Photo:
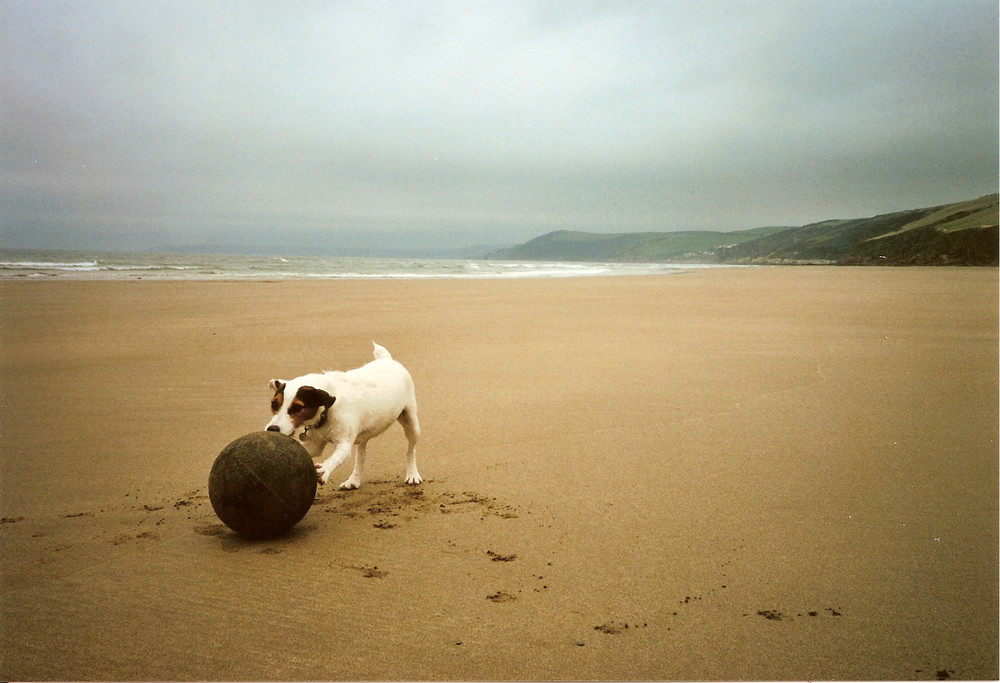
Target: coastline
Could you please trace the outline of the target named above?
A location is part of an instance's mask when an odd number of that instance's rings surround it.
[[[448,258],[408,258],[253,255],[134,252],[116,252],[31,250],[27,251],[0,250],[0,280],[46,280],[105,281],[172,280],[249,282],[263,280],[287,281],[298,280],[457,280],[590,277],[672,274],[709,267],[732,267],[700,264],[623,263],[548,261],[509,261],[493,259]]]
[[[1,676],[10,679],[300,680],[659,679],[783,680],[997,678],[997,270],[958,268],[798,267],[707,269],[681,277],[624,277],[493,280],[100,281],[2,280],[3,397]],[[424,434],[417,452],[424,485],[402,487],[404,439],[396,427],[370,444],[369,481],[353,493],[322,487],[312,510],[288,537],[250,544],[221,526],[206,499],[207,470],[223,445],[267,422],[267,379],[356,366],[369,360],[372,339],[388,348],[415,378]]]

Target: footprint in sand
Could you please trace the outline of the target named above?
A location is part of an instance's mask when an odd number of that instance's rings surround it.
[[[623,622],[619,623],[615,622],[606,622],[606,623],[594,626],[593,630],[609,635],[617,635],[627,630],[648,627],[647,623],[641,623],[633,622],[631,625],[627,622]]]
[[[496,593],[486,596],[487,599],[495,603],[504,603],[516,601],[517,597],[505,591],[497,591]]]

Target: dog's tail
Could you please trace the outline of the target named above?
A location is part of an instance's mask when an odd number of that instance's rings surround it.
[[[373,355],[375,359],[380,360],[391,360],[392,357],[389,351],[383,347],[373,341]]]

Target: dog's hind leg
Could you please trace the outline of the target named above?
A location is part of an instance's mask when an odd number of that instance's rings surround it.
[[[354,450],[355,458],[354,467],[352,473],[348,479],[340,484],[339,488],[347,490],[353,489],[357,489],[361,486],[365,459],[366,455],[366,443],[355,443]]]
[[[407,408],[402,412],[398,420],[403,427],[408,442],[407,459],[407,465],[405,479],[405,484],[420,484],[422,480],[416,465],[416,445],[420,435],[420,430],[419,421],[417,417],[415,405]]]

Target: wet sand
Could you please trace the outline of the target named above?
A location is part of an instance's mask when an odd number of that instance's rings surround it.
[[[0,282],[2,338],[2,591],[0,678],[11,679],[204,680],[759,679],[996,679],[998,675],[998,282],[996,269],[800,268],[715,269],[657,277],[510,281],[152,282]],[[268,421],[268,378],[359,366],[370,358],[372,339],[387,347],[415,376],[423,434],[417,454],[424,485],[403,486],[405,439],[397,426],[369,445],[368,481],[356,492],[321,486],[312,509],[287,537],[247,542],[219,523],[207,498],[207,473],[222,446]],[[346,464],[330,482],[348,477]]]

